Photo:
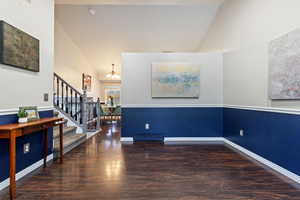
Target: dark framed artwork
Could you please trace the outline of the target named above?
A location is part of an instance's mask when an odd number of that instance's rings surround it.
[[[40,61],[39,56],[40,58],[39,40],[22,31],[11,25],[3,21],[0,21],[0,63],[3,64],[23,69],[35,72],[40,72]]]
[[[91,92],[92,77],[90,75],[84,74],[82,76],[82,89],[87,91],[90,92]]]

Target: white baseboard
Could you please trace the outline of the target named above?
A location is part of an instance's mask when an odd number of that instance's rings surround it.
[[[224,141],[222,137],[166,137],[164,140],[164,142],[202,142],[222,142]],[[123,142],[133,142],[133,137],[121,137],[120,141]]]
[[[232,147],[245,154],[263,164],[267,166],[285,176],[289,178],[298,183],[300,183],[300,176],[296,175],[296,174],[291,172],[284,168],[266,159],[248,150],[224,138],[224,142]]]
[[[224,142],[223,137],[166,137],[164,140],[164,142]]]
[[[16,180],[18,180],[30,173],[36,169],[43,165],[43,159],[40,160],[28,167],[24,169],[16,174]],[[6,179],[0,183],[0,190],[2,190],[7,187],[9,186],[10,182],[10,178],[8,178]],[[47,158],[47,162],[53,159],[53,154],[49,154]]]
[[[133,137],[121,137],[120,140],[122,142],[133,142]]]

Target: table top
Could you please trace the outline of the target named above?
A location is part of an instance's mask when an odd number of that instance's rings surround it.
[[[25,128],[26,127],[39,125],[44,123],[55,122],[62,121],[63,119],[64,118],[55,117],[52,117],[48,118],[44,118],[40,119],[30,122],[24,123],[20,123],[10,124],[0,125],[0,131],[9,131],[17,129]]]

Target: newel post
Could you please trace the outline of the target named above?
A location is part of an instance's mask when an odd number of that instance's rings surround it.
[[[82,101],[81,109],[82,119],[82,125],[83,133],[86,133],[87,131],[87,123],[88,119],[87,112],[87,91],[85,90],[83,90]]]
[[[101,106],[100,102],[100,98],[98,98],[97,101],[96,108],[97,122],[96,129],[99,130],[100,130],[100,126],[101,122],[100,119],[101,121],[100,107]]]

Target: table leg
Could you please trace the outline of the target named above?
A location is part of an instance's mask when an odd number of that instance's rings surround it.
[[[48,147],[48,129],[45,129],[44,132],[44,163],[43,167],[46,168],[47,164]]]
[[[15,199],[16,195],[16,176],[15,178],[16,170],[16,138],[15,134],[11,133],[10,136],[10,140],[9,138],[10,144],[10,189],[10,198],[11,200]]]
[[[63,150],[64,152],[63,145],[63,124],[60,124],[59,126],[59,130],[60,144],[60,162],[62,165],[63,161]]]

